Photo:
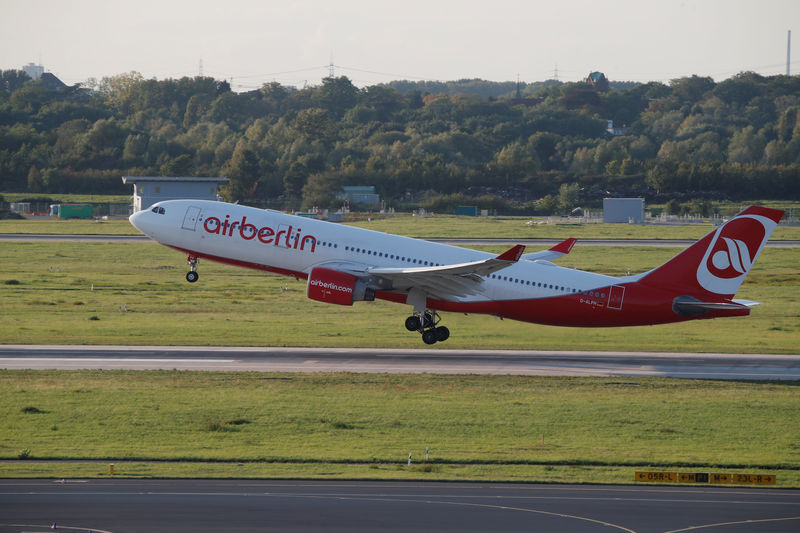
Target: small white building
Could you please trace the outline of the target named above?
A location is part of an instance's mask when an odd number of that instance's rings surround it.
[[[603,221],[609,223],[631,223],[641,224],[644,220],[644,198],[605,198],[603,201]]]
[[[166,200],[183,199],[199,199],[216,201],[220,200],[219,193],[219,186],[229,182],[228,178],[212,177],[148,177],[122,176],[123,184],[133,184],[133,211],[136,212],[147,209],[155,203]]]

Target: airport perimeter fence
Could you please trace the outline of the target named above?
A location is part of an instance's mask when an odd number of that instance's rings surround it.
[[[132,205],[128,203],[94,202],[81,202],[82,205],[92,205],[92,217],[115,216],[122,216],[126,217],[132,214]],[[9,202],[9,210],[20,215],[28,217],[33,216],[51,216],[51,206],[59,204],[47,202],[35,202]]]

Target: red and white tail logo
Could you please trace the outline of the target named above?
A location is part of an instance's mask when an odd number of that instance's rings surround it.
[[[750,208],[715,231],[708,247],[697,269],[697,281],[702,287],[710,292],[723,295],[733,295],[741,284],[767,240],[777,225],[773,219],[756,213],[749,214]]]
[[[732,297],[743,281],[767,241],[783,215],[785,211],[755,206],[750,206],[726,223],[704,237],[672,259],[644,276],[641,282],[647,285],[670,289],[702,297],[711,297],[715,296]]]

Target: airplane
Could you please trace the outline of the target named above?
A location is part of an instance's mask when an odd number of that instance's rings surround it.
[[[266,210],[223,202],[184,199],[163,201],[130,216],[130,223],[153,240],[186,254],[189,267],[185,280],[194,283],[200,278],[196,267],[200,258],[307,280],[307,297],[320,302],[349,306],[358,301],[384,300],[412,306],[412,314],[405,319],[406,330],[419,333],[426,345],[447,340],[451,331],[441,323],[440,311],[491,315],[525,322],[574,327],[607,327],[662,324],[689,320],[748,315],[755,302],[733,298],[785,211],[757,206],[748,207],[661,266],[640,274],[617,277],[556,266],[552,261],[570,252],[577,239],[569,238],[546,250],[525,254],[525,246],[518,244],[499,255]]]

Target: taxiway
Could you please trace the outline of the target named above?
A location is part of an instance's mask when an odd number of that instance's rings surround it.
[[[674,533],[698,530],[757,533],[796,532],[800,526],[800,492],[795,490],[756,489],[725,487],[589,486],[468,483],[404,482],[218,480],[0,480],[0,533],[45,532],[55,523],[60,531],[136,532],[343,531],[417,531],[436,532],[535,531],[581,533],[621,531],[631,533]]]

